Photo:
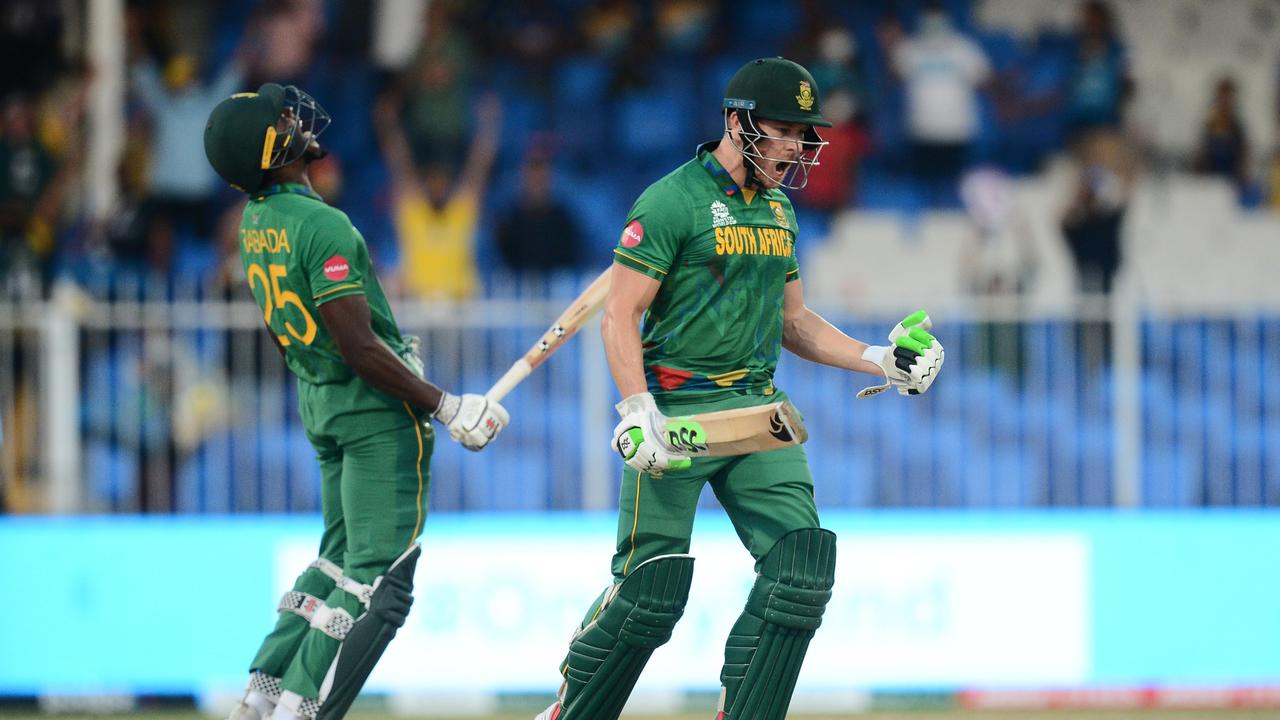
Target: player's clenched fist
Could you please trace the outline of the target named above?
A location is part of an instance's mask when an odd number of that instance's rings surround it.
[[[932,322],[925,311],[918,311],[897,324],[889,335],[890,346],[868,346],[862,357],[880,367],[886,378],[886,384],[866,388],[858,393],[857,398],[870,397],[896,385],[901,395],[924,393],[929,389],[936,378],[944,362],[945,354],[943,347],[929,331],[932,327]]]
[[[451,437],[469,450],[479,451],[492,441],[509,421],[509,415],[502,405],[481,395],[475,394],[454,395],[446,392],[439,406],[433,416],[446,426]]]
[[[622,419],[614,429],[613,447],[631,468],[657,476],[670,469],[682,469],[691,466],[690,458],[675,451],[663,438],[667,419],[658,409],[652,395],[647,392],[632,395],[615,406]]]

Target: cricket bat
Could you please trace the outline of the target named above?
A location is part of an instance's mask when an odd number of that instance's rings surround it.
[[[747,454],[783,448],[803,443],[809,438],[799,413],[789,401],[779,401],[771,404],[712,412],[688,416],[667,418],[666,429],[668,443],[680,452],[692,456],[727,456]]]
[[[607,297],[610,285],[611,266],[595,279],[560,315],[555,322],[527,352],[508,369],[486,394],[487,399],[499,401],[507,395],[535,369],[568,340],[602,307]]]

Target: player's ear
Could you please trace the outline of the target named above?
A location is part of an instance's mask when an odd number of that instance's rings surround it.
[[[741,123],[737,113],[730,109],[725,108],[725,122],[726,132],[734,143],[740,142]]]

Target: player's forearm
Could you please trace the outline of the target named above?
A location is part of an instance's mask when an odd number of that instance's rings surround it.
[[[433,413],[440,405],[444,392],[434,385],[421,379],[404,365],[386,346],[379,343],[364,347],[344,358],[355,373],[370,386],[426,412]]]
[[[867,344],[848,336],[809,308],[804,307],[792,317],[784,319],[783,345],[787,350],[800,357],[813,362],[874,375],[883,375],[878,366],[861,358]]]
[[[646,392],[647,388],[643,365],[643,354],[639,328],[640,316],[634,312],[620,311],[606,304],[602,322],[602,333],[607,359],[612,376],[622,398],[626,398],[636,394]]]
[[[372,387],[433,415],[441,403],[444,393],[437,387],[424,381],[402,361],[398,355],[372,331],[370,309],[363,295],[351,295],[335,299],[319,306],[321,316],[343,360],[354,373]]]

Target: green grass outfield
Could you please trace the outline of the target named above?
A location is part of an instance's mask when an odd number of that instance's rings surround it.
[[[1272,710],[1032,710],[867,712],[849,715],[791,715],[793,720],[1276,720],[1280,711]],[[368,712],[352,712],[348,720],[531,720],[532,714],[452,717],[438,716],[372,714]],[[7,712],[0,709],[0,716],[7,720],[109,720],[126,715],[40,715],[29,712]],[[143,720],[209,720],[211,716],[190,712],[138,712],[127,717],[139,717]],[[625,715],[622,720],[712,720],[712,716],[708,715]]]

